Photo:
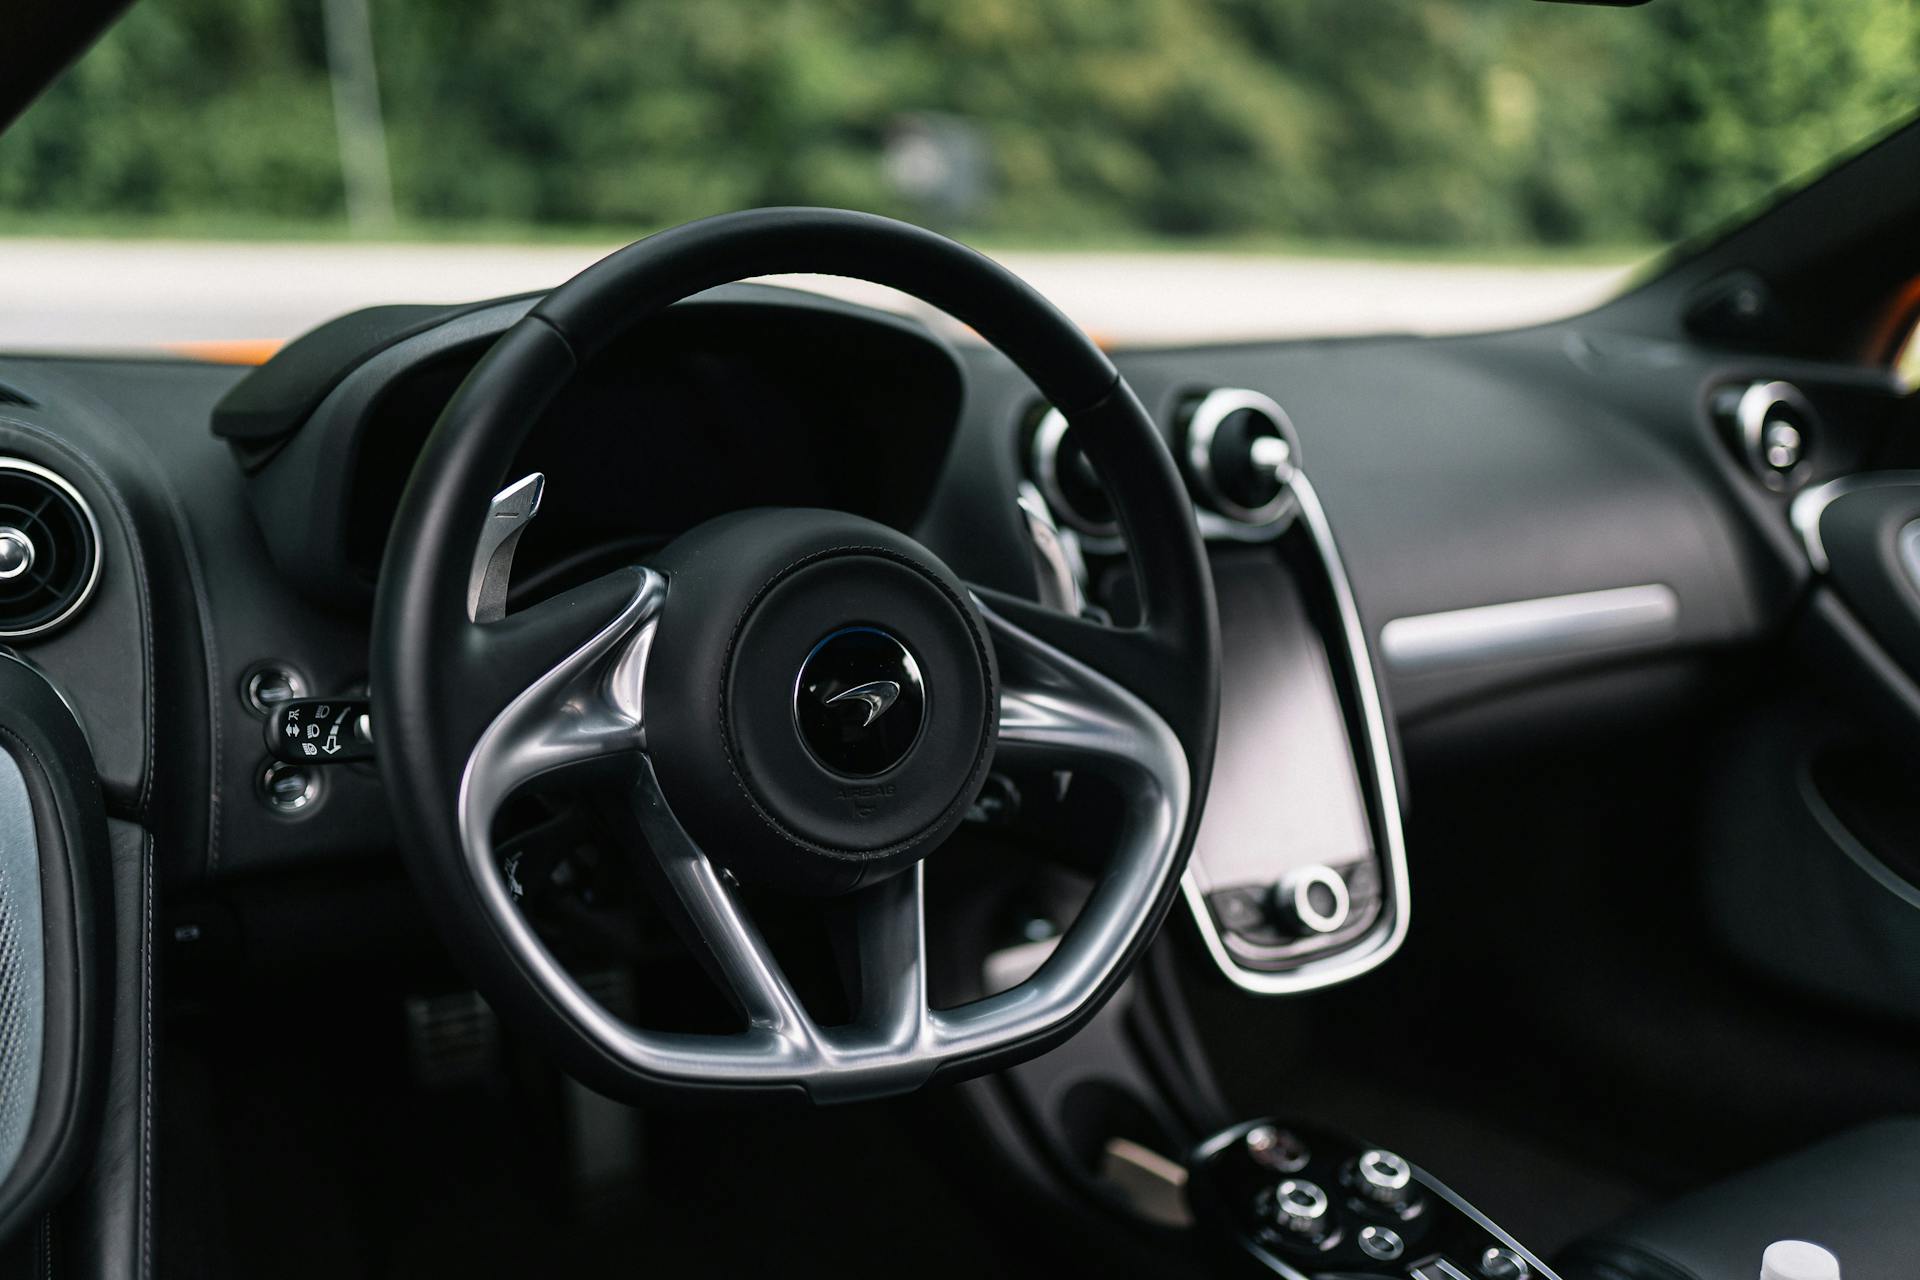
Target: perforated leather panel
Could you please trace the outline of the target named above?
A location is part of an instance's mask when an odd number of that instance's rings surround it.
[[[21,771],[11,756],[0,751],[0,1180],[11,1172],[28,1134],[38,1097],[43,1050],[45,1015],[44,962],[39,854],[29,798]]]

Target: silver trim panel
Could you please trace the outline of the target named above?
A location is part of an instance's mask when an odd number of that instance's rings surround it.
[[[1334,985],[1371,971],[1393,955],[1405,940],[1410,915],[1410,886],[1402,819],[1387,727],[1365,633],[1328,521],[1313,486],[1302,471],[1292,481],[1301,520],[1314,545],[1328,578],[1340,622],[1340,635],[1327,637],[1329,645],[1342,640],[1364,727],[1366,760],[1359,763],[1372,782],[1377,848],[1384,865],[1381,913],[1373,927],[1349,945],[1284,972],[1263,972],[1242,967],[1227,950],[1205,901],[1203,888],[1191,868],[1183,878],[1183,894],[1206,949],[1224,975],[1239,988],[1258,995],[1287,994]]]
[[[1414,674],[1507,661],[1580,655],[1670,641],[1679,631],[1679,597],[1665,583],[1634,586],[1533,599],[1392,619],[1381,630],[1381,650],[1387,665],[1400,673]]]

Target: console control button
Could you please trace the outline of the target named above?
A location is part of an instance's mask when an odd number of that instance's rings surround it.
[[[1405,1250],[1405,1244],[1401,1236],[1391,1228],[1369,1224],[1358,1233],[1358,1244],[1361,1251],[1369,1257],[1379,1261],[1394,1261],[1401,1257]]]
[[[1283,1173],[1295,1173],[1304,1168],[1311,1158],[1310,1150],[1301,1138],[1291,1130],[1263,1124],[1248,1130],[1243,1140],[1248,1155],[1257,1165]]]
[[[1479,1268],[1481,1275],[1490,1280],[1531,1280],[1532,1272],[1528,1263],[1511,1249],[1496,1246],[1486,1250],[1480,1259]]]
[[[1339,874],[1326,866],[1316,864],[1296,869],[1286,874],[1273,889],[1272,903],[1276,916],[1300,936],[1334,933],[1345,925],[1350,917],[1351,902],[1347,885]]]
[[[258,779],[261,800],[271,809],[281,814],[293,814],[305,810],[319,797],[320,780],[314,772],[304,766],[276,761],[266,765]]]
[[[1304,1179],[1289,1179],[1279,1183],[1274,1196],[1276,1219],[1281,1227],[1296,1234],[1314,1236],[1322,1232],[1329,1207],[1329,1197],[1318,1184]]]
[[[1358,1189],[1368,1198],[1383,1205],[1397,1205],[1405,1200],[1411,1183],[1411,1167],[1405,1159],[1394,1153],[1379,1149],[1372,1149],[1363,1153],[1358,1159],[1356,1167]]]
[[[1218,925],[1227,932],[1258,937],[1271,932],[1271,924],[1257,888],[1249,889],[1238,888],[1216,891],[1208,897],[1208,905]]]
[[[251,711],[262,716],[269,716],[277,706],[306,695],[306,685],[298,673],[283,667],[268,665],[254,669],[246,678],[243,688],[244,700]]]

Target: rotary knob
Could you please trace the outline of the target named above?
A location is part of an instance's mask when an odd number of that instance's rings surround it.
[[[1275,1192],[1275,1214],[1278,1224],[1285,1230],[1298,1235],[1313,1236],[1322,1232],[1329,1207],[1329,1199],[1325,1191],[1316,1183],[1303,1179],[1289,1179],[1280,1183]]]
[[[35,559],[35,548],[28,536],[15,527],[0,527],[0,580],[12,579],[26,573],[33,566]]]
[[[1349,891],[1343,878],[1332,869],[1321,865],[1311,865],[1290,871],[1272,888],[1271,901],[1273,912],[1286,929],[1300,937],[1333,933],[1346,925],[1350,916],[1351,905]]]
[[[1361,1155],[1356,1164],[1356,1185],[1361,1194],[1378,1204],[1396,1207],[1405,1201],[1411,1184],[1411,1165],[1402,1157],[1387,1150],[1371,1149]]]
[[[1248,1156],[1256,1163],[1266,1168],[1285,1173],[1294,1173],[1304,1168],[1311,1158],[1309,1148],[1297,1134],[1270,1124],[1260,1124],[1246,1132],[1243,1141]]]

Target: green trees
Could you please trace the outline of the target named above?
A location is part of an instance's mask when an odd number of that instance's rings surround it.
[[[1517,0],[677,0],[371,0],[396,198],[404,221],[639,230],[729,208],[772,203],[838,203],[937,221],[978,236],[1078,245],[1125,237],[1245,236],[1481,246],[1667,241],[1728,215],[1920,105],[1920,0],[1661,0],[1628,12],[1542,5]],[[0,143],[0,213],[165,219],[221,229],[237,219],[345,222],[318,0],[146,0]],[[954,199],[933,202],[901,180],[900,140],[922,120],[941,122],[928,137],[971,140],[981,166]]]

